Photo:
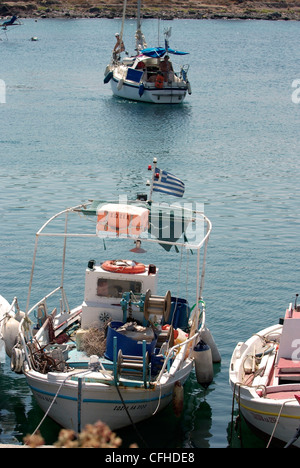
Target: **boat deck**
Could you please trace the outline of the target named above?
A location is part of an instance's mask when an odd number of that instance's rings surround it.
[[[163,364],[163,357],[159,355],[151,358],[151,367],[144,368],[142,364],[134,363],[132,362],[129,364],[124,363],[124,367],[118,362],[117,369],[118,376],[117,378],[119,383],[126,386],[149,386],[152,382],[156,381],[156,378]],[[85,351],[80,351],[75,347],[69,350],[68,355],[67,364],[70,368],[87,370],[86,369],[90,368],[90,361],[91,357],[87,355]],[[106,376],[105,383],[111,384],[114,380],[116,370],[113,361],[106,359],[104,356],[98,359],[101,361],[101,367]],[[171,359],[167,369],[169,369],[173,359]],[[76,381],[76,376],[72,379]]]
[[[89,364],[90,359],[85,352],[81,351],[79,351],[75,346],[74,348],[69,350],[68,358],[67,363],[70,367],[88,367],[88,362]]]

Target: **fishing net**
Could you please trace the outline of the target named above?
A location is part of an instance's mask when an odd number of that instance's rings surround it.
[[[89,356],[96,355],[100,357],[103,356],[106,349],[106,338],[104,330],[100,330],[96,328],[90,328],[84,335],[82,339],[82,348],[85,353]]]

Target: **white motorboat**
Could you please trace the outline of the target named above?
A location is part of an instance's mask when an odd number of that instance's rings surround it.
[[[94,201],[64,210],[48,220],[37,233],[26,310],[21,313],[16,298],[11,305],[1,297],[1,335],[14,372],[23,373],[32,392],[43,411],[62,426],[79,432],[87,423],[92,424],[100,420],[114,430],[148,418],[165,408],[173,399],[182,404],[183,386],[195,367],[198,381],[204,387],[210,384],[213,378],[213,363],[220,359],[213,339],[206,326],[205,305],[202,297],[205,269],[207,245],[211,231],[211,223],[203,213],[170,205],[169,210],[165,203],[162,207],[140,196],[135,202],[119,203]],[[46,255],[49,256],[49,241],[55,243],[53,250],[57,259],[57,242],[62,242],[62,266],[57,273],[58,283],[54,290],[42,292],[38,287],[38,302],[30,306],[37,261],[38,246],[45,238],[47,242]],[[78,241],[96,243],[98,247],[111,245],[117,253],[116,260],[88,261],[82,291],[82,300],[71,307],[66,294],[73,299],[80,289],[80,283],[75,281],[80,263],[73,256],[80,253]],[[119,258],[127,258],[125,244],[136,245],[129,253],[134,258],[142,251],[141,242],[149,248],[162,250],[168,256],[171,248],[181,250],[169,273],[169,277],[160,278],[160,270],[167,262],[160,253],[155,255],[155,261],[145,264],[132,258],[124,260]],[[190,274],[185,269],[187,291],[193,280],[192,308],[187,299],[167,291],[161,295],[157,294],[166,282],[172,282],[177,290],[179,276],[174,270],[176,265],[182,274],[184,252],[189,257],[190,251],[197,251],[193,262],[188,260],[187,269],[192,263],[197,269]],[[67,267],[67,243],[71,251],[71,284],[64,285]],[[42,262],[43,274],[38,268],[39,276],[48,272],[47,260]],[[195,238],[195,226],[204,232],[201,238]],[[188,239],[188,227],[192,227],[193,241]],[[75,251],[70,246],[72,239],[76,243]],[[165,234],[165,228],[171,228],[172,234]],[[165,189],[170,191],[170,182],[166,183]],[[176,221],[181,230],[175,232]],[[153,183],[151,190],[161,189],[157,187]],[[204,253],[200,260],[200,251],[203,247]]]
[[[279,319],[279,324],[271,326],[255,334],[245,342],[238,343],[232,355],[230,366],[230,383],[240,411],[248,424],[261,434],[268,438],[268,448],[272,442],[283,444],[286,448],[292,446],[300,447],[300,403],[300,354],[299,350],[300,340],[300,308],[295,300],[295,305],[291,304],[287,310],[284,319]]]
[[[141,21],[140,16],[141,0],[138,0],[138,6],[136,40],[136,49],[134,55],[122,57],[125,47],[123,44],[123,30],[126,2],[124,6],[123,21],[121,33],[116,35],[118,38],[118,44],[117,49],[113,51],[111,62],[106,68],[104,75],[104,83],[110,82],[113,94],[119,97],[130,100],[144,102],[160,104],[177,104],[182,103],[187,94],[191,94],[191,86],[187,75],[189,67],[187,64],[181,65],[180,70],[176,71],[170,57],[172,55],[186,55],[186,52],[180,52],[169,47],[169,38],[171,34],[171,28],[165,31],[165,42],[164,47],[158,47],[148,48],[143,34],[141,30]]]

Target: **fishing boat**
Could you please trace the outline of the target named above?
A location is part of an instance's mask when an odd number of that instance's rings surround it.
[[[230,366],[230,383],[240,411],[247,423],[262,435],[268,438],[268,448],[272,442],[283,445],[287,448],[292,446],[300,447],[300,348],[300,306],[297,306],[297,296],[295,303],[291,303],[285,313],[284,318],[279,319],[279,323],[269,327],[255,334],[245,342],[238,343],[232,355]]]
[[[171,28],[165,30],[165,42],[164,47],[156,47],[148,48],[144,35],[141,29],[141,0],[138,0],[137,24],[135,54],[122,57],[122,52],[126,51],[123,41],[124,22],[126,6],[124,2],[123,20],[120,34],[116,32],[117,43],[113,52],[111,62],[107,65],[104,75],[104,83],[110,83],[114,95],[126,99],[143,102],[162,104],[178,104],[183,102],[187,94],[191,94],[191,86],[187,76],[188,72],[189,66],[185,64],[181,66],[180,70],[175,71],[170,56],[173,55],[182,56],[188,53],[172,49],[169,45],[169,39],[171,35]]]
[[[0,298],[0,331],[13,372],[22,373],[43,412],[62,426],[79,432],[84,426],[101,420],[113,430],[150,418],[174,400],[177,414],[183,403],[183,386],[192,372],[196,372],[198,382],[205,388],[213,381],[213,363],[221,359],[212,336],[206,324],[206,314],[203,293],[207,247],[212,224],[202,211],[170,205],[155,203],[150,195],[157,191],[178,196],[183,193],[184,185],[178,178],[157,168],[154,160],[149,197],[140,193],[135,200],[100,201],[95,200],[61,211],[49,219],[37,233],[25,312],[21,311],[16,297],[10,305],[6,299]],[[61,267],[57,273],[57,284],[53,290],[39,291],[47,280],[48,263],[46,258],[39,269],[37,259],[41,258],[39,244],[46,240],[46,253],[49,257],[49,241],[55,245],[50,251],[58,254],[57,242],[61,242]],[[96,253],[102,245],[104,253],[99,261],[87,258],[82,265],[83,286],[77,281],[80,264],[80,250],[78,242],[93,243],[92,251]],[[190,259],[191,252],[196,252],[193,260],[187,260],[184,291],[190,290],[191,302],[163,286],[170,282],[177,290],[179,276],[182,272],[184,253]],[[167,262],[161,253],[176,256],[167,274],[163,278],[162,273]],[[143,262],[136,257],[146,252],[141,243],[151,249],[150,262]],[[67,274],[67,243],[71,266],[68,271],[71,278],[70,284],[64,285]],[[34,272],[38,269],[38,291],[34,293]],[[115,252],[116,256],[104,257],[109,247]],[[32,294],[40,299],[31,306]],[[188,265],[197,268],[188,276]],[[70,306],[70,298],[74,301],[77,296],[82,298]],[[73,251],[71,240],[76,243]],[[196,237],[200,229],[201,237]],[[204,252],[200,260],[200,250]]]

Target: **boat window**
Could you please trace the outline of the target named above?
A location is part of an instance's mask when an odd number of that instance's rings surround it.
[[[122,298],[122,293],[131,291],[136,294],[141,293],[141,283],[133,281],[116,279],[109,279],[99,278],[97,282],[97,296],[111,297]]]

